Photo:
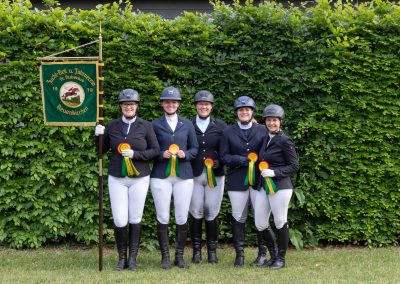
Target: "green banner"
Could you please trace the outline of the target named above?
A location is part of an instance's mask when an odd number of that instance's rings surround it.
[[[83,61],[75,62],[42,62],[40,70],[40,75],[42,94],[44,121],[45,125],[62,126],[94,126],[98,120],[98,62],[87,62]]]

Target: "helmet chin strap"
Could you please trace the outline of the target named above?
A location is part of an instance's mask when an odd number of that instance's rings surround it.
[[[165,112],[166,115],[168,116],[172,116],[176,114],[178,112],[176,111],[172,113]]]
[[[124,116],[127,120],[131,120],[135,118],[137,116],[135,115],[133,116],[129,116],[131,117]]]
[[[252,114],[250,119],[246,121],[243,121],[239,120],[239,123],[244,126],[248,125],[251,121],[252,123],[253,115],[254,114]]]
[[[251,119],[247,121],[240,121],[239,119],[239,123],[242,125],[248,125],[252,120]]]
[[[210,116],[211,115],[203,116],[198,115],[199,118],[203,120],[205,120],[209,118]]]

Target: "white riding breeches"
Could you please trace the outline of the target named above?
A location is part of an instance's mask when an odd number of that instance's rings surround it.
[[[275,226],[277,229],[281,229],[287,221],[288,211],[289,205],[293,191],[293,189],[279,189],[275,194],[271,194],[267,196],[268,221],[271,211],[274,219]],[[269,227],[269,220],[268,225]]]
[[[228,191],[229,196],[232,208],[232,215],[235,220],[241,223],[245,223],[247,219],[248,211],[248,203],[250,199],[254,214],[255,225],[258,231],[262,231],[268,227],[268,216],[267,197],[265,191],[262,190],[258,191],[251,188],[244,191]]]
[[[190,213],[194,218],[199,219],[205,218],[205,220],[210,221],[214,220],[218,215],[220,210],[221,204],[223,198],[224,190],[225,176],[216,176],[217,187],[211,188],[209,186],[207,180],[206,172],[205,171],[199,176],[194,178],[194,187],[190,205]]]
[[[133,224],[141,223],[146,198],[149,186],[150,176],[134,178],[130,177],[116,177],[109,175],[108,180],[109,193],[110,197],[113,220],[116,227],[125,227],[128,223]]]
[[[168,177],[164,179],[154,178],[150,178],[150,186],[156,209],[157,219],[161,224],[168,224],[170,219],[170,211],[171,199],[173,195],[174,204],[175,218],[176,224],[181,225],[185,224],[187,222],[190,203],[192,195],[193,189],[193,179],[182,179],[178,177]]]

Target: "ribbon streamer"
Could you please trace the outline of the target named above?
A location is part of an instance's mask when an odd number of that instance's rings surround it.
[[[276,185],[272,179],[273,178],[267,177],[265,177],[263,181],[264,183],[264,188],[266,192],[267,195],[271,194],[271,195],[275,194],[278,190],[277,186]]]
[[[169,150],[172,154],[172,155],[169,160],[168,163],[165,174],[167,175],[165,176],[170,176],[175,177],[173,176],[179,177],[180,175],[179,163],[179,159],[177,159],[176,154],[177,154],[179,150],[179,146],[176,144],[171,144],[169,148]]]
[[[139,172],[135,167],[132,161],[129,157],[122,157],[124,158],[122,162],[122,176],[139,176],[140,173]]]
[[[255,183],[255,164],[258,158],[258,156],[256,153],[252,152],[248,154],[249,164],[247,174],[245,180],[245,185],[248,185],[253,186]]]
[[[122,161],[121,170],[121,175],[124,176],[130,176],[128,177],[134,176],[138,176],[141,174],[140,173],[135,167],[132,161],[129,157],[123,157]],[[118,152],[121,154],[123,150],[127,150],[131,149],[131,146],[127,143],[122,143],[118,145]]]
[[[264,177],[263,180],[263,185],[267,195],[271,194],[271,195],[276,193],[278,190],[278,189],[272,178],[268,177]],[[269,163],[266,161],[261,161],[259,164],[259,170],[262,171],[269,168]]]
[[[172,155],[169,160],[168,163],[165,174],[167,175],[165,176],[170,176],[174,177],[175,176],[179,177],[180,175],[179,165],[179,161],[176,156],[177,155]]]
[[[213,169],[214,162],[213,159],[209,158],[206,158],[204,161],[204,163],[206,167],[206,172],[208,184],[211,190],[217,186],[217,183]]]

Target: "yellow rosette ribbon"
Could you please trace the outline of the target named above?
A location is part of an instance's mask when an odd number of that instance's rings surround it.
[[[207,179],[210,189],[212,189],[217,186],[217,183],[213,169],[214,164],[214,160],[211,158],[207,158],[204,160],[204,164],[206,168]]]
[[[248,155],[249,163],[248,169],[245,181],[245,185],[248,185],[253,186],[255,183],[255,164],[258,159],[258,155],[256,153],[252,152],[251,151]]]
[[[129,157],[124,157],[123,155],[121,171],[122,172],[122,176],[137,176],[140,174],[138,170],[135,167],[132,161]],[[121,154],[123,150],[127,150],[131,149],[131,148],[130,144],[126,143],[120,143],[118,146],[118,153]]]
[[[275,194],[278,190],[278,189],[271,177],[264,177],[263,180],[263,185],[267,195],[271,194]],[[269,168],[269,163],[266,161],[261,161],[259,164],[259,168],[260,172],[264,170]]]
[[[169,150],[172,154],[172,155],[169,160],[165,173],[167,177],[168,176],[174,177],[175,176],[179,177],[180,175],[179,165],[179,161],[176,156],[179,150],[179,146],[176,144],[172,144],[169,146]]]

